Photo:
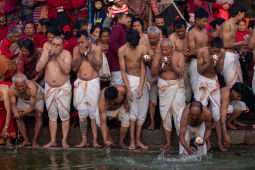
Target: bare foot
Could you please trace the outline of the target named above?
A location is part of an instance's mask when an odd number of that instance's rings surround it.
[[[129,149],[128,148],[124,143],[120,143],[119,146],[121,148],[125,150]]]
[[[136,142],[136,146],[142,148],[144,150],[148,150],[149,147],[145,145],[141,142]]]
[[[228,122],[227,121],[227,126],[229,129],[236,130],[237,129],[232,123]]]
[[[35,141],[33,142],[32,143],[32,147],[37,148],[39,147],[39,144]]]
[[[57,146],[56,142],[49,142],[48,144],[43,146],[43,148],[56,147]]]
[[[6,142],[6,146],[8,147],[12,146],[11,140],[9,139],[7,139]]]
[[[0,145],[5,145],[6,143],[4,139],[2,137],[0,140]]]
[[[226,152],[227,150],[222,144],[218,144],[218,149],[223,152]]]
[[[130,146],[127,148],[130,150],[135,150],[136,149],[135,142],[130,142]]]
[[[167,144],[161,148],[160,147],[160,151],[164,151],[170,148],[171,146],[171,144]]]
[[[149,130],[154,130],[155,129],[155,125],[153,124],[152,124],[146,128]]]
[[[115,145],[113,141],[107,141],[107,143],[105,143],[104,149],[114,147]]]
[[[93,147],[96,148],[101,148],[102,146],[97,143],[98,142],[93,142]]]
[[[64,149],[69,148],[69,145],[65,142],[62,141],[62,146]]]
[[[28,141],[25,141],[25,139],[20,145],[19,143],[18,147],[22,147],[31,145],[32,144]]]
[[[238,126],[242,127],[246,127],[248,125],[240,122],[241,121],[235,120],[234,120],[233,123]]]
[[[87,142],[81,142],[80,144],[75,146],[76,148],[80,148],[89,147],[89,143]]]

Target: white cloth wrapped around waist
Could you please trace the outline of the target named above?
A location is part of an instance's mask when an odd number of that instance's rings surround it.
[[[82,80],[78,78],[74,83],[74,105],[78,110],[82,110],[87,108],[86,104],[95,108],[97,107],[98,103],[98,99],[100,91],[100,80],[98,76],[97,78],[87,81]]]
[[[130,88],[133,93],[136,89],[138,92],[140,85],[140,77],[127,74],[126,73],[129,85]]]

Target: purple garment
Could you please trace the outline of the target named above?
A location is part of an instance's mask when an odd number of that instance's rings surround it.
[[[112,32],[109,41],[109,48],[107,56],[109,64],[110,69],[111,73],[113,71],[120,71],[120,68],[118,56],[118,52],[119,48],[123,46],[127,42],[126,40],[125,25],[118,23],[113,27]]]

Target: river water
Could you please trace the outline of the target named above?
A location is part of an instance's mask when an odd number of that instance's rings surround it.
[[[23,149],[18,149],[16,153],[14,148],[4,148],[0,148],[0,170],[10,170],[17,169],[21,170],[25,169],[38,170],[45,169],[43,170],[60,169],[66,170],[73,169],[93,169],[97,170],[102,169],[110,170],[147,169],[173,169],[180,170],[205,169],[209,170],[222,169],[251,169],[255,169],[255,155],[248,154],[226,153],[221,153],[217,152],[213,154],[211,153],[207,156],[180,156],[176,154],[153,152],[146,152],[140,151],[134,152],[115,150],[105,150],[107,151],[99,150],[75,150],[77,149],[65,150],[59,149],[53,150],[33,149],[29,148]]]

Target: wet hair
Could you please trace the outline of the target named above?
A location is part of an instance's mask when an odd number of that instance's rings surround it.
[[[187,24],[185,20],[183,19],[176,19],[173,24],[174,29],[178,29],[182,28],[183,25],[186,29],[187,28]]]
[[[133,23],[135,22],[139,22],[140,23],[142,27],[142,31],[144,31],[144,21],[140,18],[134,18],[131,25],[133,29]]]
[[[216,37],[212,38],[212,39],[210,43],[211,47],[219,48],[223,48],[223,42],[221,38],[219,37]]]
[[[78,23],[78,27],[79,31],[83,26],[88,26],[88,24],[86,20],[79,20]]]
[[[200,109],[201,114],[203,111],[203,104],[199,101],[193,100],[190,104],[190,109],[191,111],[192,107],[199,107]]]
[[[99,28],[101,31],[101,27],[98,25],[93,25],[90,31],[90,35],[91,34],[97,29],[95,28]]]
[[[12,37],[13,35],[17,33],[21,33],[22,31],[19,26],[15,25],[17,26],[13,26],[9,31],[7,37],[8,38]]]
[[[82,35],[86,37],[87,39],[89,37],[88,32],[85,30],[79,30],[76,35],[77,40],[78,39],[82,37]]]
[[[239,12],[246,12],[245,6],[241,3],[237,2],[234,2],[231,6],[229,10],[229,13],[230,17],[236,17],[237,16]]]
[[[108,99],[106,100],[111,101],[117,98],[118,96],[118,90],[115,86],[111,86],[107,88],[106,87],[104,94],[105,99]]]
[[[233,90],[242,95],[244,95],[245,91],[245,85],[242,83],[239,82],[235,83],[231,89],[232,90]]]
[[[242,22],[244,22],[246,26],[246,22],[247,23],[245,19],[242,19],[242,20],[238,22],[238,24]]]
[[[41,19],[37,22],[39,22],[41,26],[46,26],[48,28],[50,25],[50,23],[48,19],[44,18]]]
[[[217,25],[221,26],[226,20],[220,17],[210,22],[210,26],[211,25],[213,29],[216,29],[216,25]]]
[[[108,32],[110,36],[111,34],[111,29],[108,27],[103,27],[100,31],[99,37],[101,38],[101,37],[104,32]]]
[[[147,34],[154,34],[158,36],[160,35],[159,28],[157,26],[151,25],[153,26],[149,26],[147,30]]]
[[[32,40],[26,39],[27,40],[23,40],[21,44],[20,48],[25,47],[28,51],[29,49],[29,53],[32,54],[34,53],[34,44]]]
[[[168,32],[166,26],[157,26],[162,32],[164,38],[168,38],[169,34],[168,36]]]
[[[49,33],[53,34],[55,36],[60,36],[61,34],[58,28],[59,27],[54,26],[50,26],[47,28],[46,35]]]
[[[135,18],[133,14],[130,13],[126,15],[128,16],[126,17],[131,18],[131,21],[132,23]]]
[[[139,35],[138,31],[134,30],[131,30],[126,33],[126,38],[127,42],[131,44],[132,46],[136,47],[139,43],[140,39],[140,35]]]
[[[255,20],[250,20],[249,23],[248,28],[255,28]]]
[[[116,24],[119,20],[120,19],[125,15],[127,14],[124,13],[118,13],[114,16],[114,20]]]
[[[208,18],[209,16],[208,12],[203,8],[199,8],[195,13],[195,21],[197,19]]]
[[[15,86],[15,81],[17,77],[23,77],[24,78],[26,83],[28,82],[28,80],[25,74],[19,73],[15,74],[12,78],[12,82]]]
[[[156,22],[156,19],[163,19],[165,18],[159,15],[155,16],[154,18]]]
[[[34,28],[35,25],[33,21],[32,20],[28,20],[26,21],[25,21],[23,25],[24,25],[24,29],[25,28],[27,24],[32,24]]]

